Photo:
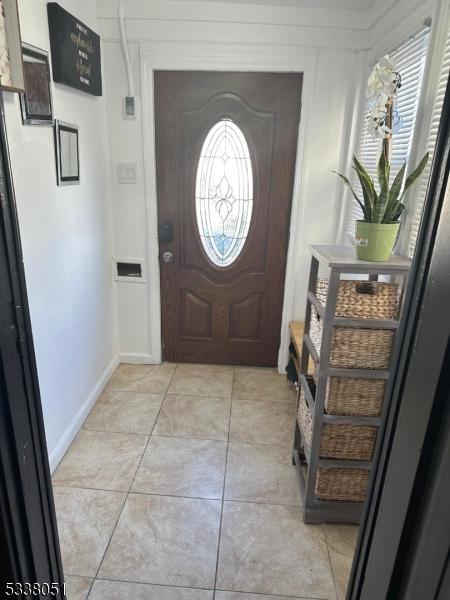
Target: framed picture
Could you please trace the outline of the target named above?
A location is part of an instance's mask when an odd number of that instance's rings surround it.
[[[79,155],[78,130],[78,126],[56,120],[54,128],[55,136],[56,161],[57,183],[59,185],[79,184],[80,180]]]
[[[50,73],[48,53],[30,45],[22,44],[23,56],[23,62],[25,82],[25,93],[20,93],[20,99],[23,123],[37,125],[53,125],[53,112],[50,79]]]
[[[102,96],[101,51],[100,36],[92,30],[75,16],[68,12],[56,2],[48,2],[47,5],[53,82],[63,84],[96,96]]]
[[[0,90],[15,92],[25,92],[22,58],[21,40],[17,0],[0,0]]]

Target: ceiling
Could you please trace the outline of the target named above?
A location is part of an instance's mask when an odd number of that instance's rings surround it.
[[[379,0],[201,0],[204,2],[214,3],[218,2],[225,3],[255,5],[262,5],[286,7],[298,7],[332,9],[368,10],[378,3]]]

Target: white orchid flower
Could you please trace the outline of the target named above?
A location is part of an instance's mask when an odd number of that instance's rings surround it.
[[[397,71],[397,67],[395,63],[390,59],[389,55],[386,55],[380,59],[378,63],[379,67],[384,70],[388,70],[392,72],[396,72]]]
[[[388,112],[388,106],[389,102],[396,94],[400,80],[395,64],[387,54],[378,61],[373,68],[368,79],[366,94],[368,101],[369,112],[368,119],[368,129],[373,137],[384,139],[389,138],[392,134],[392,130],[386,124],[386,119]]]

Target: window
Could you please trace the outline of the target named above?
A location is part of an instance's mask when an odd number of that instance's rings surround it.
[[[391,177],[393,178],[405,160],[408,161],[413,137],[415,123],[430,35],[430,27],[425,27],[395,50],[389,53],[391,58],[396,64],[402,78],[402,85],[396,96],[394,107],[401,119],[401,124],[397,132],[394,132],[391,156]],[[373,139],[368,129],[367,122],[368,110],[366,112],[359,143],[358,156],[370,175],[376,179],[376,167],[382,144],[380,140]],[[355,220],[363,218],[360,207],[353,200],[348,229],[348,233],[353,241],[355,226]],[[355,187],[360,191],[356,176],[354,176],[353,181]]]
[[[450,68],[450,31],[449,31],[446,43],[439,81],[434,104],[429,134],[428,133],[427,149],[430,153],[430,158],[417,189],[415,206],[411,225],[409,247],[409,257],[412,258],[415,248],[421,220],[425,200],[432,161],[432,157],[436,143],[446,87]]]
[[[243,248],[249,231],[253,205],[253,181],[252,166],[247,142],[243,133],[237,125],[229,119],[223,119],[213,126],[207,135],[202,148],[197,168],[195,198],[197,224],[202,245],[208,257],[215,266],[225,267],[230,265],[237,259]]]

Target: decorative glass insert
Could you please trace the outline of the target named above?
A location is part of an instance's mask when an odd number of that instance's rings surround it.
[[[212,127],[205,139],[198,162],[195,193],[197,225],[204,250],[211,261],[217,266],[224,267],[231,265],[237,258],[243,249],[248,233],[251,219],[253,203],[253,176],[248,144],[241,129],[230,119],[223,119]]]

